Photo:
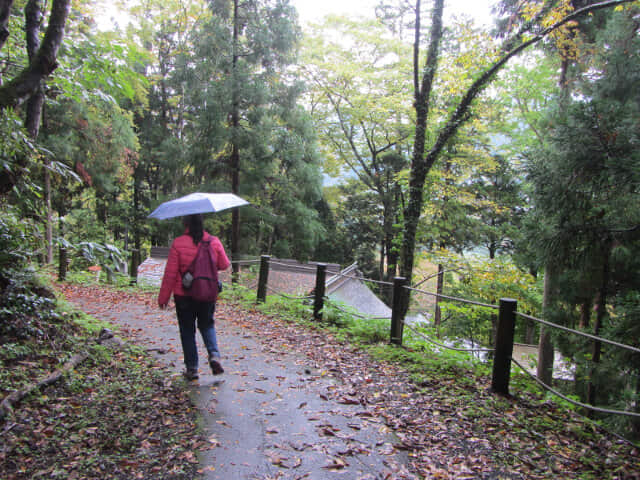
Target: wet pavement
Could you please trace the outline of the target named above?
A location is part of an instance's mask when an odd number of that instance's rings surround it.
[[[218,306],[216,326],[225,374],[213,376],[209,370],[199,333],[200,379],[188,384],[193,393],[193,399],[201,413],[204,436],[210,447],[201,452],[200,467],[205,479],[309,479],[318,480],[340,478],[358,480],[405,478],[394,475],[407,460],[394,446],[395,439],[387,426],[355,398],[334,394],[345,387],[319,365],[302,353],[293,353],[287,342],[264,342],[258,325],[250,325],[222,301]],[[78,307],[95,317],[112,323],[121,336],[128,338],[149,351],[178,375],[183,370],[182,355],[174,309],[162,310],[137,303],[110,305],[101,304],[99,298],[74,298]]]

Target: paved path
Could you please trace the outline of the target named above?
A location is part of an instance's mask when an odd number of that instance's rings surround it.
[[[318,480],[338,478],[361,480],[413,477],[403,474],[406,460],[393,446],[394,440],[384,423],[351,397],[332,395],[344,387],[321,366],[302,353],[293,354],[290,343],[296,339],[262,342],[260,325],[242,318],[222,301],[216,314],[218,338],[225,374],[215,377],[209,372],[200,337],[198,341],[201,361],[199,381],[190,383],[194,400],[202,414],[204,432],[212,447],[202,453],[200,460],[205,479],[305,479]],[[177,323],[173,309],[165,311],[138,303],[100,303],[101,299],[80,297],[74,301],[85,312],[118,326],[122,335],[133,339],[136,343],[153,351],[157,358],[178,374],[183,370]]]

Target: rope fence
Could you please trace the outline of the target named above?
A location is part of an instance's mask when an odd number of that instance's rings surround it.
[[[511,361],[535,381],[544,389],[550,392],[568,402],[576,406],[600,413],[622,415],[640,418],[640,413],[626,411],[606,409],[577,401],[570,398],[541,381],[538,377],[532,374],[515,359],[511,357]]]
[[[336,302],[332,301],[329,297],[325,296],[324,298],[326,302],[330,304],[334,308],[338,310],[361,319],[370,320],[390,320],[391,318],[390,316],[380,317],[365,315],[359,314],[356,312],[347,310],[343,308]],[[312,298],[314,297],[309,297]]]
[[[516,312],[517,315],[523,318],[533,321],[574,334],[588,338],[597,341],[608,344],[631,351],[636,353],[640,353],[640,348],[638,348],[603,338],[584,332],[560,325],[538,318],[522,313]]]
[[[531,316],[517,311],[517,300],[502,297],[498,305],[430,292],[409,286],[405,278],[396,277],[393,283],[365,278],[361,276],[326,271],[327,264],[319,263],[314,266],[310,266],[272,261],[269,256],[261,256],[258,284],[257,302],[265,301],[266,291],[271,291],[283,297],[298,300],[306,300],[313,299],[313,315],[316,320],[321,321],[325,302],[333,308],[355,317],[367,320],[389,320],[389,316],[376,317],[348,310],[339,305],[325,294],[325,289],[327,276],[345,278],[393,287],[390,338],[391,343],[401,346],[404,326],[421,339],[438,347],[449,350],[468,353],[482,352],[487,353],[492,352],[493,370],[491,388],[495,393],[509,395],[509,385],[512,363],[521,369],[547,391],[578,407],[597,412],[614,415],[625,415],[631,417],[640,417],[640,413],[598,407],[573,400],[550,386],[544,383],[520,364],[513,356],[516,316],[596,341],[604,343],[636,353],[640,353],[640,348],[627,345]],[[478,347],[469,348],[446,345],[431,338],[410,323],[406,322],[404,316],[405,311],[400,301],[412,292],[442,299],[494,310],[498,310],[494,348]],[[269,265],[282,266],[291,271],[314,272],[316,280],[312,295],[298,297],[279,292],[267,285]]]
[[[266,289],[277,295],[286,298],[294,300],[301,300],[312,299],[315,297],[313,296],[294,296],[278,291],[275,289],[267,285]]]
[[[303,265],[286,263],[269,260],[269,265],[283,266],[287,268],[289,270],[294,270],[310,272],[316,272],[316,268],[310,266],[308,267]]]
[[[233,260],[232,259],[231,264],[244,265],[248,265],[260,263],[260,261],[259,259],[255,259],[253,260]]]
[[[467,304],[489,308],[494,309],[500,308],[497,305],[487,304],[475,301],[459,298],[422,290],[412,287],[404,286],[405,289],[416,292],[428,295],[447,300],[456,301]]]
[[[331,274],[335,277],[340,277],[359,280],[364,282],[383,285],[389,286],[393,286],[392,282],[377,280],[345,274],[339,272],[337,273],[333,273]]]
[[[404,325],[412,332],[428,342],[437,346],[443,348],[454,351],[463,352],[492,352],[495,350],[491,348],[462,348],[449,346],[441,343],[437,342],[418,330],[409,323],[404,322]]]

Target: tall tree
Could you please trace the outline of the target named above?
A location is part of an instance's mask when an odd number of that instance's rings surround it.
[[[493,163],[475,172],[470,181],[470,186],[474,199],[473,214],[479,221],[479,243],[486,248],[491,259],[495,258],[498,253],[512,253],[519,237],[520,219],[524,212],[524,200],[521,186],[522,180],[516,173],[510,162],[503,156],[498,154],[493,156]]]
[[[150,227],[151,241],[153,245],[163,245],[171,240],[173,223],[166,222],[150,225],[145,221],[146,213],[159,202],[191,190],[203,183],[202,176],[190,160],[191,153],[200,143],[200,139],[192,134],[195,121],[195,107],[190,104],[189,81],[191,56],[194,49],[195,27],[210,18],[211,13],[206,2],[199,0],[146,0],[133,4],[128,11],[129,15],[136,20],[127,27],[127,45],[138,45],[142,52],[130,62],[137,72],[149,80],[145,101],[134,101],[131,105],[141,147],[139,156],[134,164],[132,208],[134,216],[133,229],[135,250],[140,251],[146,226]],[[209,132],[204,132],[204,137],[208,136]]]
[[[354,176],[371,192],[382,207],[382,227],[378,240],[381,254],[379,271],[375,278],[393,278],[396,274],[398,252],[393,243],[397,235],[402,193],[398,176],[406,166],[406,154],[408,146],[410,107],[407,103],[406,83],[409,73],[405,44],[390,36],[385,26],[377,20],[355,21],[339,17],[329,17],[306,39],[302,71],[309,85],[308,97],[325,158],[325,171],[337,176]]]
[[[502,71],[497,84],[500,91],[505,92],[500,97],[504,105],[503,132],[506,137],[498,153],[513,160],[513,166],[518,166],[519,176],[523,176],[522,165],[527,162],[530,153],[544,144],[546,127],[545,114],[551,106],[560,88],[560,81],[557,74],[560,62],[557,56],[534,50],[523,56],[521,61]],[[515,245],[515,257],[535,276],[540,271],[544,272],[544,314],[547,319],[553,310],[553,270],[553,265],[540,265],[531,245],[536,236],[524,234]],[[537,375],[544,383],[551,384],[553,375],[554,351],[551,334],[549,327],[541,326],[538,342],[538,352]],[[533,323],[528,331],[533,332]],[[528,222],[525,215],[524,226]]]
[[[608,22],[594,44],[594,54],[583,68],[583,73],[572,80],[571,96],[560,102],[548,119],[549,127],[546,142],[528,166],[534,187],[535,218],[539,226],[535,233],[543,262],[553,265],[558,278],[554,282],[562,294],[562,302],[557,302],[556,311],[562,314],[558,321],[590,329],[598,336],[607,325],[628,324],[628,319],[620,314],[616,302],[637,291],[634,261],[629,262],[631,253],[637,250],[640,238],[640,157],[634,145],[638,138],[640,97],[638,59],[640,52],[637,23],[633,20],[637,7],[604,16]],[[584,372],[590,378],[586,391],[580,392],[593,404],[601,395],[596,395],[597,390],[602,391],[604,384],[597,372],[604,367],[596,365],[604,359],[599,342],[594,342],[589,355],[593,364]],[[576,346],[562,342],[563,349],[578,359],[584,352],[574,350]],[[622,341],[635,341],[623,337]]]
[[[524,31],[520,30],[505,40],[497,51],[497,59],[475,77],[468,88],[460,98],[443,126],[439,128],[428,148],[426,135],[428,121],[433,102],[433,95],[443,35],[443,22],[444,0],[434,0],[432,12],[429,39],[425,62],[421,61],[422,32],[421,21],[421,0],[416,0],[415,6],[414,51],[414,104],[416,112],[415,132],[409,183],[409,199],[405,208],[400,275],[411,280],[413,270],[418,222],[422,213],[424,185],[427,174],[439,158],[446,144],[472,115],[470,108],[474,101],[494,78],[495,74],[512,58],[530,46],[536,44],[551,33],[556,31],[574,19],[593,11],[604,8],[608,8],[627,2],[623,0],[604,2],[575,11],[557,20],[545,27],[542,21],[545,12],[541,11],[526,25],[537,27],[532,35],[523,41]],[[406,313],[409,303],[409,290],[403,290],[402,308]]]
[[[213,2],[212,17],[200,25],[194,35],[195,49],[187,65],[185,78],[189,105],[193,106],[194,122],[190,130],[194,140],[188,155],[195,172],[207,185],[228,189],[249,197],[256,209],[242,212],[247,221],[240,225],[237,211],[232,214],[232,255],[239,255],[242,242],[255,238],[270,248],[278,246],[279,252],[307,256],[311,254],[320,230],[318,215],[313,207],[320,197],[320,177],[313,134],[308,117],[297,103],[303,87],[290,73],[300,35],[294,8],[285,0],[273,1],[254,1],[242,2]],[[241,236],[240,227],[247,229]]]

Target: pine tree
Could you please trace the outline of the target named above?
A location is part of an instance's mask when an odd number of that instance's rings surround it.
[[[640,154],[638,146],[640,128],[640,42],[637,23],[632,20],[637,8],[610,14],[605,27],[596,38],[595,53],[580,75],[575,76],[571,95],[549,117],[547,142],[529,165],[529,175],[534,187],[533,193],[535,222],[538,226],[535,233],[542,263],[555,265],[558,274],[556,287],[561,301],[557,302],[558,322],[585,328],[598,335],[605,331],[618,332],[620,342],[637,344],[637,338],[626,335],[620,325],[628,325],[635,317],[622,304],[638,292],[638,255],[640,244]],[[618,388],[631,389],[638,396],[637,385],[627,385],[629,369],[638,375],[640,363],[619,364],[620,355],[597,343],[558,338],[561,349],[577,361],[590,360],[579,368],[585,378],[580,394],[590,402],[609,404],[620,398]],[[613,372],[625,369],[625,379],[617,379]]]

